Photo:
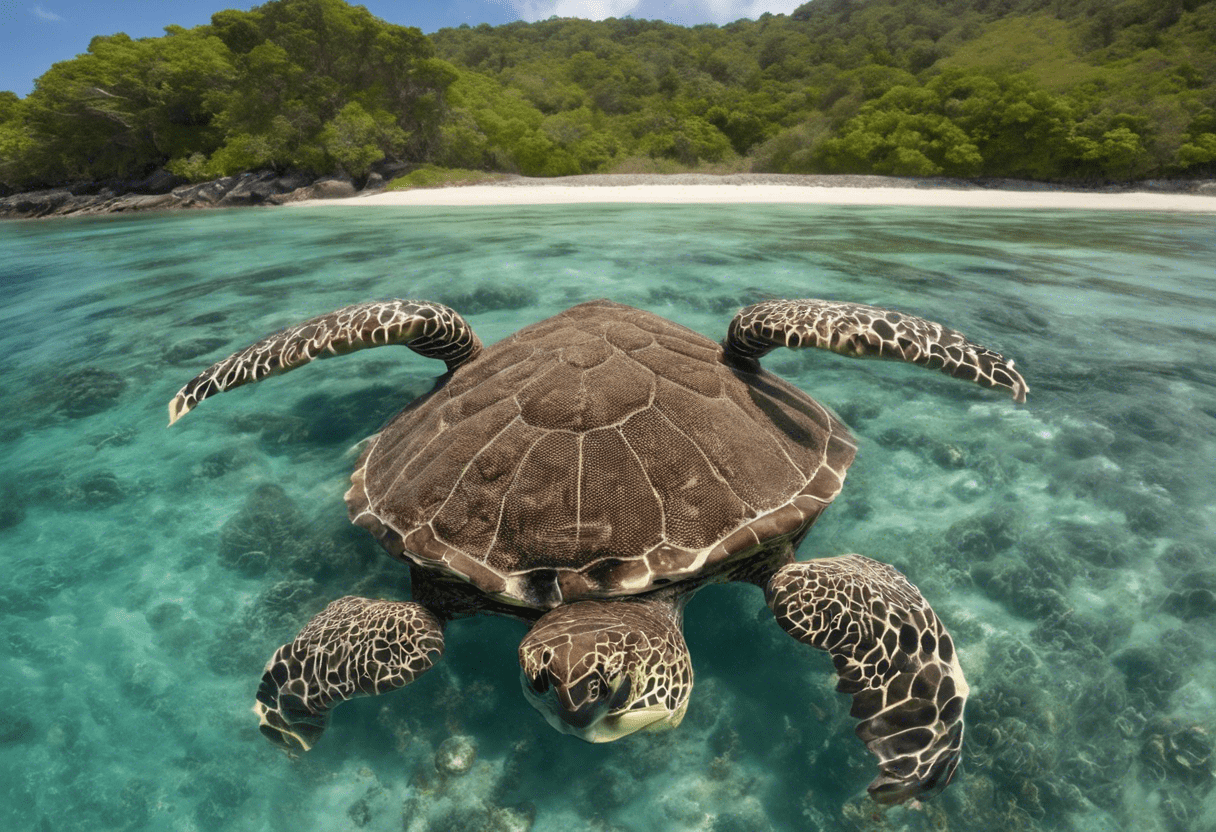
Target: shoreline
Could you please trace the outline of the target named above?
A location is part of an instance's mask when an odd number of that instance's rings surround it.
[[[873,176],[801,176],[774,174],[737,174],[717,176],[702,174],[613,174],[540,179],[520,177],[489,183],[380,192],[335,199],[290,202],[291,206],[381,207],[386,206],[465,207],[594,204],[804,204],[811,205],[1120,211],[1187,213],[1216,213],[1216,187],[1206,186],[1202,192],[1184,191],[1173,182],[1138,190],[1131,187],[1073,190],[1029,182],[999,182],[980,184],[957,180],[928,179],[910,180]]]
[[[724,174],[598,174],[534,179],[511,174],[490,182],[458,183],[442,187],[387,191],[376,174],[361,192],[349,177],[259,171],[199,183],[174,186],[173,177],[157,177],[125,187],[107,187],[96,193],[64,187],[0,197],[0,219],[42,219],[219,208],[288,206],[378,207],[383,206],[464,207],[618,204],[763,204],[1038,210],[1124,211],[1165,213],[1216,213],[1216,180],[1151,180],[1090,188],[1020,180],[992,179],[905,178],[870,175]]]

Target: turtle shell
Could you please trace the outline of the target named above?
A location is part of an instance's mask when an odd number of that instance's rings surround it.
[[[370,530],[392,555],[464,579],[485,593],[513,604],[547,610],[567,601],[634,594],[677,581],[706,581],[783,539],[799,538],[837,494],[856,450],[853,438],[833,413],[796,388],[745,360],[727,360],[721,345],[650,312],[596,300],[525,328],[486,350],[393,418],[369,443],[357,465],[346,499],[353,522]]]

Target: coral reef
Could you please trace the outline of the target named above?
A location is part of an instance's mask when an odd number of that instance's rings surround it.
[[[58,413],[72,419],[77,419],[98,414],[115,406],[126,389],[128,383],[119,373],[103,368],[85,366],[56,375],[53,387],[44,394],[55,402],[53,409]]]

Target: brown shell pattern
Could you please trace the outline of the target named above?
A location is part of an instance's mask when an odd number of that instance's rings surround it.
[[[803,392],[757,367],[729,366],[719,344],[654,314],[605,301],[582,304],[517,332],[458,369],[444,385],[410,405],[371,440],[357,466],[346,499],[353,522],[369,529],[394,556],[460,576],[484,591],[511,602],[544,609],[572,600],[633,594],[676,581],[703,580],[768,543],[802,533],[839,492],[856,447],[844,424]]]

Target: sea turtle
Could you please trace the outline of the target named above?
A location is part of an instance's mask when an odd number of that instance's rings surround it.
[[[874,307],[822,300],[772,300],[739,310],[721,344],[654,314],[607,301],[584,302],[485,348],[459,313],[436,302],[395,300],[349,306],[278,332],[213,365],[184,386],[169,404],[170,425],[207,397],[323,357],[394,343],[447,363],[447,373],[367,441],[345,496],[350,518],[411,568],[411,601],[345,597],[328,605],[269,660],[253,708],[265,736],[292,751],[308,750],[324,730],[330,709],[347,698],[388,692],[412,682],[442,655],[446,622],[475,614],[508,615],[531,625],[518,650],[524,695],[556,729],[595,743],[678,725],[688,706],[694,671],[682,633],[683,606],[705,584],[740,580],[760,587],[780,626],[797,640],[831,654],[841,691],[852,695],[858,735],[878,758],[880,772],[868,791],[881,804],[934,794],[948,783],[960,758],[967,687],[951,637],[918,590],[893,568],[857,554],[798,562],[794,552],[816,518],[837,495],[857,447],[837,415],[760,366],[758,359],[776,347],[820,347],[851,356],[877,356],[917,363],[1025,398],[1027,386],[1012,362],[934,322]]]

